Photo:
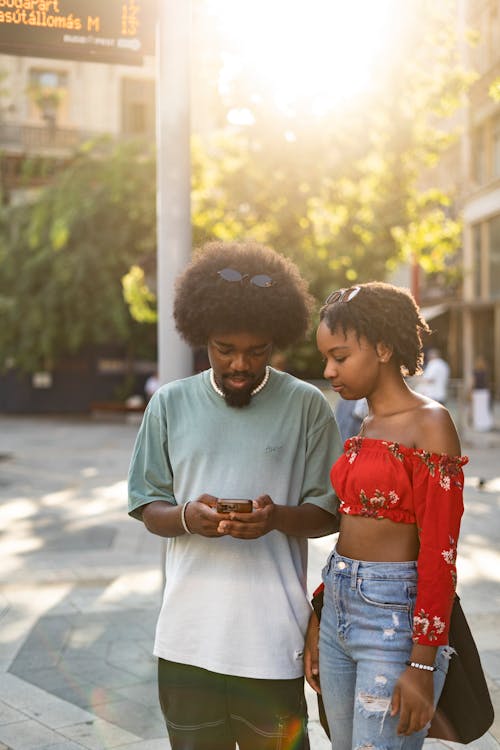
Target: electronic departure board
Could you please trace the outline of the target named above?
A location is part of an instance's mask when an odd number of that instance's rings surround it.
[[[0,0],[0,53],[16,55],[127,64],[142,64],[144,54],[154,54],[155,28],[159,0]]]

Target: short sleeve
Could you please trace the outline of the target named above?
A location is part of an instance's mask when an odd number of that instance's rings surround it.
[[[457,545],[463,508],[463,490],[464,480],[462,467],[468,462],[467,458],[433,454],[417,450],[414,457],[414,474],[413,479],[415,511],[420,544],[417,566],[418,570],[417,595],[414,615],[413,642],[423,645],[439,646],[447,644],[451,612],[456,585],[456,567]]]
[[[339,431],[331,408],[322,395],[321,398],[324,402],[316,419],[310,424],[307,436],[306,457],[301,496],[301,502],[311,503],[337,516],[339,503],[330,481],[330,470],[333,463],[338,459],[342,452],[342,444]]]
[[[148,405],[135,443],[128,476],[128,513],[135,518],[140,519],[139,508],[153,501],[162,501],[177,504],[173,493],[173,479],[168,452],[168,446],[166,416],[161,413],[159,397],[155,394]]]

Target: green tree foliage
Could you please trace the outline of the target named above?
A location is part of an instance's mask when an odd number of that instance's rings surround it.
[[[454,3],[407,0],[394,6],[405,18],[395,19],[393,37],[387,44],[388,54],[371,91],[337,111],[319,117],[296,110],[293,117],[276,111],[265,96],[257,97],[248,79],[236,80],[233,90],[213,102],[222,123],[234,107],[245,107],[252,112],[253,124],[238,128],[225,126],[192,140],[192,218],[195,245],[211,239],[256,238],[295,259],[319,301],[333,288],[387,276],[399,262],[418,262],[426,271],[457,274],[449,260],[459,245],[460,225],[448,197],[433,184],[431,177],[423,184],[421,174],[434,167],[455,136],[446,118],[455,111],[471,79],[459,66],[453,33]],[[107,153],[97,149],[82,154],[29,206],[14,208],[2,216],[0,307],[6,323],[0,332],[0,361],[15,355],[17,363],[30,370],[90,343],[113,340],[126,344],[132,351],[154,331],[155,316],[155,183],[153,159],[134,146]],[[293,352],[294,369],[310,374],[318,357],[308,348]]]
[[[494,101],[499,102],[500,100],[500,78],[496,78],[494,82],[490,85],[489,92],[490,95]]]
[[[406,227],[394,226],[392,230],[393,237],[401,253],[402,258],[411,263],[416,258],[419,264],[426,273],[447,273],[450,280],[458,273],[458,268],[449,265],[449,259],[453,257],[460,245],[462,225],[459,221],[449,218],[447,211],[450,205],[448,197],[436,188],[407,197],[408,221]]]
[[[444,283],[457,282],[459,264],[453,261],[460,246],[461,224],[449,196],[441,190],[433,172],[443,153],[455,143],[457,135],[449,119],[461,103],[473,77],[461,67],[455,35],[455,2],[408,1],[393,7],[403,15],[394,19],[393,37],[388,43],[388,53],[372,91],[324,118],[288,116],[273,110],[271,101],[253,94],[250,71],[243,72],[226,98],[226,109],[245,107],[252,115],[254,123],[240,128],[239,133],[225,131],[193,144],[193,218],[195,240],[249,236],[268,243],[296,260],[310,283],[317,300],[323,300],[330,289],[372,279],[384,279],[400,263],[418,263],[426,273],[438,274]],[[307,355],[297,366],[309,369],[315,357]]]
[[[447,118],[454,113],[472,79],[460,66],[454,30],[455,3],[408,0],[393,7],[402,17],[394,19],[393,38],[388,41],[388,53],[373,90],[341,111],[324,118],[287,116],[273,110],[271,101],[252,96],[251,71],[243,72],[226,98],[226,108],[247,106],[255,123],[242,128],[236,137],[232,131],[195,144],[193,188],[195,237],[200,240],[212,237],[222,238],[248,234],[269,243],[295,259],[311,282],[313,291],[320,300],[333,287],[385,276],[401,261],[417,261],[428,271],[447,271],[451,255],[459,247],[460,225],[453,215],[448,195],[419,183],[421,175],[438,164],[440,156],[457,138]],[[247,101],[242,101],[241,91],[247,91]]]
[[[116,342],[133,354],[140,353],[145,338],[151,345],[154,341],[154,331],[147,333],[132,317],[123,297],[121,279],[133,263],[147,263],[155,248],[155,184],[153,155],[145,155],[144,146],[130,145],[112,149],[101,143],[83,150],[31,203],[4,209],[0,217],[0,306],[3,324],[0,328],[0,363],[10,362],[27,371],[51,367],[62,357],[93,344]]]
[[[154,323],[157,321],[156,300],[156,296],[148,287],[144,271],[141,267],[134,264],[122,279],[124,298],[130,310],[132,317],[140,323]]]

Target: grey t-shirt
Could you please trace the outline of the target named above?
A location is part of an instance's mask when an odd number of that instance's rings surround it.
[[[295,506],[307,501],[336,514],[337,502],[329,480],[329,470],[341,451],[341,443],[330,405],[316,388],[283,372],[272,370],[269,382],[246,408],[229,407],[211,386],[208,371],[164,386],[152,397],[139,432],[129,474],[129,510],[132,515],[140,506],[157,499],[179,505],[204,493],[219,497],[252,498],[266,493],[278,504]],[[241,540],[230,537],[208,538],[197,535],[184,535],[167,540],[166,585],[157,627],[154,652],[159,657],[227,674],[266,679],[290,679],[303,674],[302,653],[304,635],[310,611],[306,588],[307,540],[273,531],[256,540]]]

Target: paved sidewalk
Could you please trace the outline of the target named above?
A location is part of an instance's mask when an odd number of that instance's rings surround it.
[[[0,415],[0,694],[0,750],[107,750],[115,747],[130,750],[168,750],[169,745],[157,704],[155,666],[151,651],[154,626],[161,596],[161,542],[126,514],[126,471],[138,423],[63,418],[9,417]],[[500,432],[478,435],[469,432],[464,435],[464,450],[472,459],[466,470],[466,512],[459,551],[459,590],[480,650],[499,716],[489,734],[470,746],[477,750],[500,750],[500,645],[498,637],[500,602]],[[319,582],[320,570],[333,541],[331,537],[310,542],[310,590]],[[326,750],[330,746],[318,722],[314,695],[309,691],[311,750]],[[445,744],[428,740],[437,750]]]

